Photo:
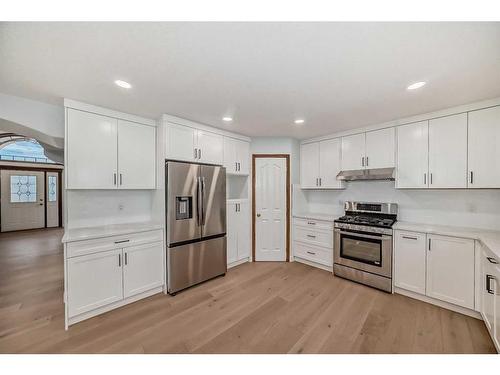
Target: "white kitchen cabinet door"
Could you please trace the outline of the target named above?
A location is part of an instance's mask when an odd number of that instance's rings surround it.
[[[370,169],[375,168],[393,168],[395,165],[395,127],[372,131],[366,133],[366,150],[365,167]]]
[[[429,188],[467,188],[467,113],[460,114],[429,120]]]
[[[468,117],[468,188],[500,188],[500,106],[469,112]]]
[[[313,142],[315,143],[302,144],[300,151],[300,176],[301,188],[307,189],[308,188],[319,188],[319,155],[320,151],[319,142]]]
[[[493,292],[494,286],[494,274],[495,268],[493,264],[488,260],[489,254],[485,249],[481,249],[482,252],[481,257],[481,275],[480,282],[481,304],[481,308],[480,308],[483,319],[490,333],[494,336],[495,328],[495,296]]]
[[[168,127],[166,144],[168,145],[166,158],[174,160],[193,161],[197,160],[197,152],[195,152],[197,136],[197,130],[193,128],[186,126],[173,123],[169,123]]]
[[[121,249],[120,249],[67,259],[67,284],[68,314],[71,317],[87,312],[123,299],[122,278],[122,266],[123,258]]]
[[[325,189],[335,189],[343,187],[342,182],[337,180],[336,176],[340,171],[341,165],[340,161],[341,153],[341,142],[340,138],[324,140],[319,143],[319,164],[320,188]]]
[[[427,234],[427,268],[426,295],[430,297],[434,298],[474,310],[474,241],[469,239],[464,239],[460,238]]]
[[[197,135],[198,161],[211,164],[223,164],[223,159],[224,147],[223,136],[214,133],[198,130]]]
[[[342,137],[341,141],[342,147],[341,145],[342,150],[341,155],[342,155],[341,166],[342,170],[359,170],[365,168],[365,133],[364,133]]]
[[[66,158],[67,189],[114,189],[117,185],[117,120],[112,118],[92,113],[71,109],[67,109]]]
[[[123,264],[123,282],[124,298],[130,297],[163,285],[163,276],[164,272],[163,261],[163,255],[164,251],[162,242],[157,242],[138,246],[128,247],[123,250],[124,255]]]
[[[245,141],[239,140],[237,142],[237,160],[239,164],[238,167],[238,173],[242,175],[248,175],[250,171],[249,165],[250,163],[250,143]]]
[[[238,174],[238,152],[237,150],[238,140],[228,137],[224,137],[224,164],[223,164],[226,169],[226,174]]]
[[[421,233],[411,232],[395,231],[394,268],[394,283],[396,287],[412,291],[420,294],[425,295],[426,291],[426,233]]]
[[[396,188],[428,188],[428,120],[416,123],[397,127],[397,161],[396,165],[397,171]]]
[[[494,278],[492,288],[493,286],[494,310],[494,337],[493,337],[497,350],[500,350],[500,266],[496,265],[494,268]]]
[[[227,229],[226,227],[227,235],[227,264],[230,264],[238,260],[238,229],[239,229],[237,213],[236,210],[237,204],[233,202],[228,202],[226,208],[226,221]]]
[[[248,201],[244,201],[239,204],[237,215],[238,217],[237,223],[238,227],[238,240],[237,238],[238,246],[238,260],[241,260],[250,256],[250,220],[249,205]]]
[[[151,126],[142,125],[128,121],[118,120],[118,187],[122,189],[155,189],[156,150],[155,128]]]

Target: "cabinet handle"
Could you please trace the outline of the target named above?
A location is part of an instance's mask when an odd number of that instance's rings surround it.
[[[473,171],[470,171],[470,183],[473,184]]]
[[[317,225],[315,224],[317,223],[313,222],[308,221],[307,224],[312,225]]]
[[[430,184],[433,184],[433,173],[430,173]]]
[[[428,250],[431,251],[431,240],[429,237],[428,242]]]
[[[498,264],[498,261],[496,259],[491,257],[487,257],[487,258],[489,262],[494,264]]]
[[[118,266],[121,267],[121,254],[118,254]]]
[[[322,179],[320,176],[319,181],[319,186],[322,186]]]
[[[238,164],[238,171],[241,171],[241,166],[239,161]]]
[[[202,153],[201,147],[198,151],[199,156],[198,160],[199,158],[201,161]]]
[[[127,240],[122,240],[113,242],[116,244],[125,243],[130,241],[128,238]]]
[[[367,155],[366,157],[366,166],[370,165],[369,164],[369,159]]]
[[[308,233],[307,237],[312,238],[316,238],[316,236],[314,235],[309,235]]]
[[[494,294],[494,292],[491,288],[491,281],[496,279],[495,278],[495,277],[491,275],[487,274],[486,277],[486,289],[489,294]]]
[[[125,253],[125,257],[124,261],[125,265],[128,265],[128,255],[126,251]]]
[[[113,173],[113,184],[116,185],[117,183],[117,174],[115,173]]]
[[[319,186],[319,180],[320,179],[316,178],[316,186]]]
[[[122,173],[120,173],[120,187],[122,184]]]
[[[239,163],[235,162],[235,171],[238,171],[238,164]]]
[[[424,185],[428,184],[427,183],[426,178],[426,173],[424,173]]]
[[[197,151],[197,148],[194,148],[194,159],[197,159],[197,153],[198,155]]]
[[[316,255],[316,253],[315,252],[307,251],[307,253],[312,255]]]
[[[402,238],[407,239],[414,240],[418,240],[418,238],[416,237],[402,236]]]
[[[361,163],[363,167],[365,166],[364,161],[364,157],[361,157]]]

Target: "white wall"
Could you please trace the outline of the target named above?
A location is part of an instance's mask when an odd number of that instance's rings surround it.
[[[394,188],[394,181],[354,181],[346,184],[347,189],[336,191],[314,191],[300,190],[296,185],[294,191],[294,212],[305,211],[331,214],[340,216],[343,212],[343,202],[349,200],[359,201],[390,202],[398,203],[399,207],[398,219],[402,221],[420,222],[425,223],[472,227],[500,230],[500,190],[491,189],[477,190],[453,189],[431,190],[398,190]]]
[[[251,154],[267,153],[272,154],[290,154],[290,175],[291,183],[298,183],[300,178],[299,171],[300,165],[300,142],[294,138],[284,137],[253,137],[251,144]]]
[[[152,207],[153,191],[145,190],[66,190],[66,199],[70,204],[67,205],[67,211],[66,224],[67,228],[73,228],[137,222],[148,221],[152,219]]]

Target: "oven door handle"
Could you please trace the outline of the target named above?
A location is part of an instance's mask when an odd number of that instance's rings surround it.
[[[342,231],[340,230],[336,230],[338,233],[353,236],[357,236],[363,238],[381,240],[389,240],[393,237],[391,236],[386,235],[378,236],[374,236],[363,234],[351,232]]]

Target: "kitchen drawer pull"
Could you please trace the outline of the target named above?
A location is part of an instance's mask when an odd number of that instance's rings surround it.
[[[402,237],[402,238],[407,239],[414,240],[418,240],[418,239],[417,237],[403,236]]]
[[[125,257],[124,261],[125,265],[128,265],[128,258],[127,253],[126,251],[124,255]]]
[[[473,171],[470,171],[470,184],[473,184]]]
[[[499,263],[496,259],[491,257],[487,257],[487,258],[490,263],[497,264]]]
[[[121,254],[118,254],[118,266],[121,267]]]
[[[307,251],[307,253],[312,255],[316,255],[316,253],[315,252]]]
[[[127,240],[122,240],[113,242],[116,244],[125,243],[130,241],[128,238]]]
[[[197,148],[194,148],[194,159],[197,159],[197,154],[198,156],[197,152]]]
[[[312,222],[308,221],[307,224],[310,225],[316,225],[316,222]]]
[[[494,294],[494,292],[491,288],[491,280],[495,280],[495,277],[491,275],[487,274],[486,277],[486,289],[489,294]]]
[[[309,235],[308,233],[307,237],[312,238],[316,238],[316,236],[314,235]]]

